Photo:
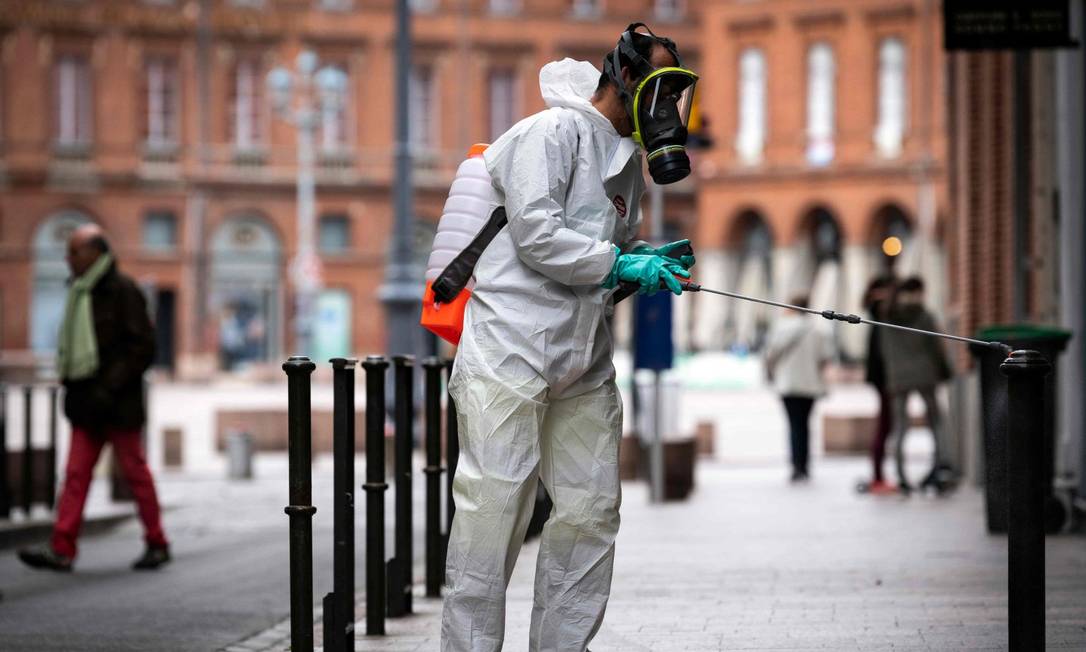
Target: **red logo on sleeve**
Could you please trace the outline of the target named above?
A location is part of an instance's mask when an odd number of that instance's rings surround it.
[[[620,218],[625,218],[627,211],[627,207],[626,203],[624,199],[621,195],[616,195],[613,199],[613,204]]]

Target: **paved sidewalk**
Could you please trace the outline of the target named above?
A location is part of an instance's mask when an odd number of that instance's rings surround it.
[[[607,616],[592,651],[773,650],[778,652],[808,650],[861,651],[1006,650],[1006,539],[985,534],[981,494],[967,487],[950,497],[877,498],[855,495],[850,487],[866,470],[862,459],[832,459],[819,462],[810,485],[789,486],[783,468],[734,468],[715,462],[700,463],[697,490],[688,502],[649,506],[643,484],[624,484],[623,523],[618,542],[614,582]],[[1048,650],[1086,650],[1086,545],[1082,535],[1048,539]],[[388,621],[386,638],[357,637],[356,651],[391,652],[438,649],[440,601],[418,598],[414,617]],[[526,544],[509,590],[506,651],[526,651],[536,544]],[[285,642],[269,647],[242,644],[231,650],[286,649]]]

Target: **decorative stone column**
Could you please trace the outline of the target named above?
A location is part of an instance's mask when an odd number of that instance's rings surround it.
[[[841,263],[841,294],[838,298],[838,306],[818,306],[852,314],[863,314],[862,295],[873,274],[871,247],[861,244],[848,244],[843,249]],[[849,358],[856,360],[862,359],[867,356],[866,345],[870,327],[862,324],[838,329],[838,342],[842,348],[842,353]]]
[[[696,303],[696,320],[692,334],[693,342],[699,350],[722,350],[725,345],[725,323],[731,306],[729,301],[720,297],[704,294],[695,294],[690,296]],[[729,273],[733,265],[734,254],[725,250],[718,249],[698,253],[693,278],[707,287],[729,288],[734,281],[734,275]]]

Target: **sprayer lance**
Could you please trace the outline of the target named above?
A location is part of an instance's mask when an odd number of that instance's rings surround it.
[[[706,288],[697,283],[681,280],[680,284],[684,292],[706,292],[723,296],[797,311],[820,316],[828,320],[845,322],[851,324],[865,324],[949,339],[986,347],[997,351],[1004,355],[1009,355],[1013,349],[1004,343],[985,341],[938,332],[919,329],[873,320],[865,319],[857,315],[842,313],[831,310],[818,310],[731,292]]]

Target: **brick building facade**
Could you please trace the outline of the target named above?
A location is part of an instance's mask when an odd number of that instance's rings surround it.
[[[1072,334],[1065,350],[1058,358],[1055,460],[1056,483],[1063,497],[1075,485],[1080,508],[1086,508],[1086,431],[1081,389],[1086,378],[1086,303],[1086,205],[1082,199],[1086,181],[1086,56],[1081,45],[1058,50],[955,52],[948,54],[949,193],[951,202],[945,237],[950,262],[947,314],[951,331],[972,336],[982,327],[1001,324],[1031,324],[1064,329]],[[964,349],[957,349],[959,376],[951,398],[958,431],[966,444],[966,467],[976,477],[981,447],[979,412],[981,408],[976,374],[967,373],[974,364]],[[1071,1],[1072,37],[1080,42],[1086,32],[1083,1]]]
[[[63,240],[73,224],[93,219],[105,228],[124,268],[146,288],[158,318],[161,362],[188,378],[256,362],[273,365],[292,349],[292,288],[287,269],[296,249],[294,129],[274,116],[264,89],[265,74],[276,65],[290,65],[299,51],[307,48],[348,75],[347,106],[317,132],[317,217],[324,286],[318,311],[330,330],[318,335],[318,356],[383,350],[385,324],[378,296],[392,216],[394,105],[394,0],[57,0],[0,5],[0,313],[0,350],[50,355],[62,307],[64,288]],[[424,258],[455,167],[472,142],[485,142],[523,116],[543,108],[536,81],[539,67],[565,55],[598,62],[633,16],[644,17],[680,43],[693,66],[698,58],[695,3],[672,0],[415,0],[411,113],[418,250]],[[671,193],[671,214],[692,222],[695,197],[691,186]]]
[[[860,313],[860,298],[869,278],[886,270],[889,261],[880,248],[886,237],[898,237],[905,245],[894,265],[897,275],[921,273],[928,279],[931,306],[941,306],[944,257],[940,241],[946,210],[944,61],[940,36],[941,17],[937,3],[920,0],[893,2],[882,0],[773,0],[765,2],[706,2],[702,25],[703,102],[715,146],[700,158],[696,238],[700,250],[698,275],[700,282],[783,299],[806,293],[815,305]],[[756,347],[772,313],[756,306],[697,295],[689,336],[695,348],[712,348],[736,343]],[[864,332],[858,328],[840,328],[837,336],[845,355],[863,356]]]

